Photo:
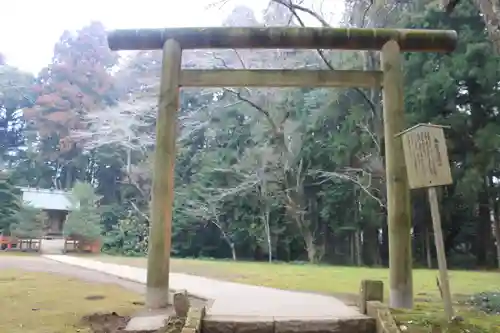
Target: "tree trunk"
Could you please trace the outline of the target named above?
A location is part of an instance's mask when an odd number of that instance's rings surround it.
[[[224,239],[230,248],[231,250],[232,258],[235,262],[237,259],[236,251],[235,249],[235,245],[233,241],[231,239],[223,230],[219,228],[222,233],[222,235]]]
[[[490,213],[492,224],[492,229],[495,240],[496,256],[497,268],[500,268],[500,223],[498,215],[494,212],[496,211],[493,207],[491,208],[490,209]]]
[[[383,266],[386,267],[389,265],[389,255],[388,234],[388,227],[386,223],[386,219],[384,219],[384,223],[382,223],[383,227],[382,228],[382,232],[381,243],[379,247],[380,251],[381,261]]]
[[[226,232],[222,226],[218,216],[216,214],[215,219],[215,221],[212,220],[212,224],[214,224],[219,230],[223,239],[224,239],[230,248],[231,250],[232,255],[232,259],[236,261],[237,259],[235,247],[233,240],[232,242],[232,237],[226,233]]]
[[[307,253],[308,261],[311,263],[316,263],[317,257],[317,251],[316,246],[314,243],[314,238],[312,234],[311,234],[308,229],[304,234],[305,248]]]
[[[293,174],[293,175],[286,171],[284,172],[286,189],[291,189],[295,188],[294,190],[290,190],[287,196],[287,213],[290,218],[294,220],[303,238],[305,245],[305,249],[310,263],[315,263],[321,260],[324,255],[325,250],[324,245],[320,246],[316,245],[317,240],[314,234],[311,230],[312,221],[306,220],[303,213],[304,209],[304,196],[301,178],[302,177],[299,173]],[[301,168],[299,165],[299,171]]]
[[[374,265],[376,266],[381,264],[380,251],[379,251],[378,228],[371,226],[366,226],[363,235],[364,240],[363,243],[365,246],[365,251],[366,258],[365,262],[369,265]]]
[[[362,245],[361,232],[358,230],[356,230],[355,235],[355,239],[356,259],[356,264],[357,266],[361,266],[363,265],[362,252]]]
[[[237,259],[237,257],[234,243],[228,240],[227,240],[229,245],[231,249],[232,257],[232,258],[235,262]]]
[[[485,185],[479,194],[478,201],[478,221],[476,225],[476,234],[474,254],[476,255],[476,265],[480,268],[486,268],[488,262],[487,257],[489,246],[491,243],[491,225],[489,205],[489,200],[487,190]]]
[[[349,246],[350,252],[351,264],[356,266],[358,265],[357,261],[356,236],[356,231],[354,231],[348,236]]]
[[[426,255],[427,267],[430,269],[432,269],[432,264],[431,245],[431,234],[428,227],[426,227],[425,230],[425,247]]]
[[[273,253],[272,242],[270,226],[269,219],[270,221],[270,214],[269,209],[266,204],[266,210],[264,214],[263,215],[263,220],[267,245],[268,251],[268,262],[272,262]]]
[[[494,188],[493,177],[488,176],[486,180],[489,190],[489,206],[490,218],[494,240],[495,240],[496,258],[497,268],[500,268],[500,214],[499,205],[494,192]]]
[[[497,54],[500,54],[500,9],[498,5],[498,0],[473,0],[482,15],[484,21],[486,26],[486,29],[493,45],[495,47]]]
[[[132,154],[131,148],[128,148],[127,150],[127,154],[126,171],[129,176],[131,173],[131,152]],[[130,141],[130,138],[129,139]]]

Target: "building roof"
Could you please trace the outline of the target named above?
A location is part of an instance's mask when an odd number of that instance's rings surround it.
[[[71,211],[72,210],[77,209],[79,205],[74,203],[71,193],[66,191],[51,189],[41,189],[35,188],[21,187],[23,203],[38,209],[51,210]]]

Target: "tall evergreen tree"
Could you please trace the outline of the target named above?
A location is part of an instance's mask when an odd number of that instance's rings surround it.
[[[21,207],[21,199],[19,191],[16,190],[8,173],[4,172],[0,172],[0,231],[4,234],[10,234],[10,227],[12,224],[17,222],[17,213]]]
[[[500,57],[494,52],[492,44],[487,35],[484,23],[474,5],[465,1],[456,7],[454,16],[445,16],[437,10],[429,10],[425,14],[411,17],[408,27],[414,28],[430,26],[441,29],[450,29],[461,31],[457,50],[449,55],[440,55],[423,53],[408,55],[405,70],[407,85],[406,105],[412,123],[429,122],[452,126],[446,133],[448,140],[449,153],[453,168],[454,184],[446,188],[443,194],[445,242],[447,254],[472,255],[477,266],[491,265],[497,254],[493,250],[492,226],[498,225],[498,184],[496,180],[500,172],[500,137],[500,115],[497,107],[500,103],[500,97],[498,85],[500,81]],[[427,218],[422,218],[417,224],[430,224]],[[496,243],[500,244],[500,237]]]

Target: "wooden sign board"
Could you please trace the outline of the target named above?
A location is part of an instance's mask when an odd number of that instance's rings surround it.
[[[406,164],[409,184],[411,189],[447,185],[453,183],[444,133],[443,126],[428,124],[418,124],[397,135],[401,136]]]

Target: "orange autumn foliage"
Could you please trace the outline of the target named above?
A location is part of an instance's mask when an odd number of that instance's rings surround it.
[[[65,32],[61,36],[59,42],[55,45],[52,63],[40,72],[36,89],[40,94],[32,108],[24,110],[24,116],[32,128],[36,130],[42,138],[48,138],[56,135],[60,138],[58,150],[61,154],[76,147],[74,140],[70,135],[73,130],[83,128],[82,117],[87,113],[105,106],[108,94],[113,94],[114,88],[114,82],[109,69],[117,63],[117,55],[111,52],[107,46],[106,37],[106,32],[102,24],[98,22],[93,22],[75,33]]]

